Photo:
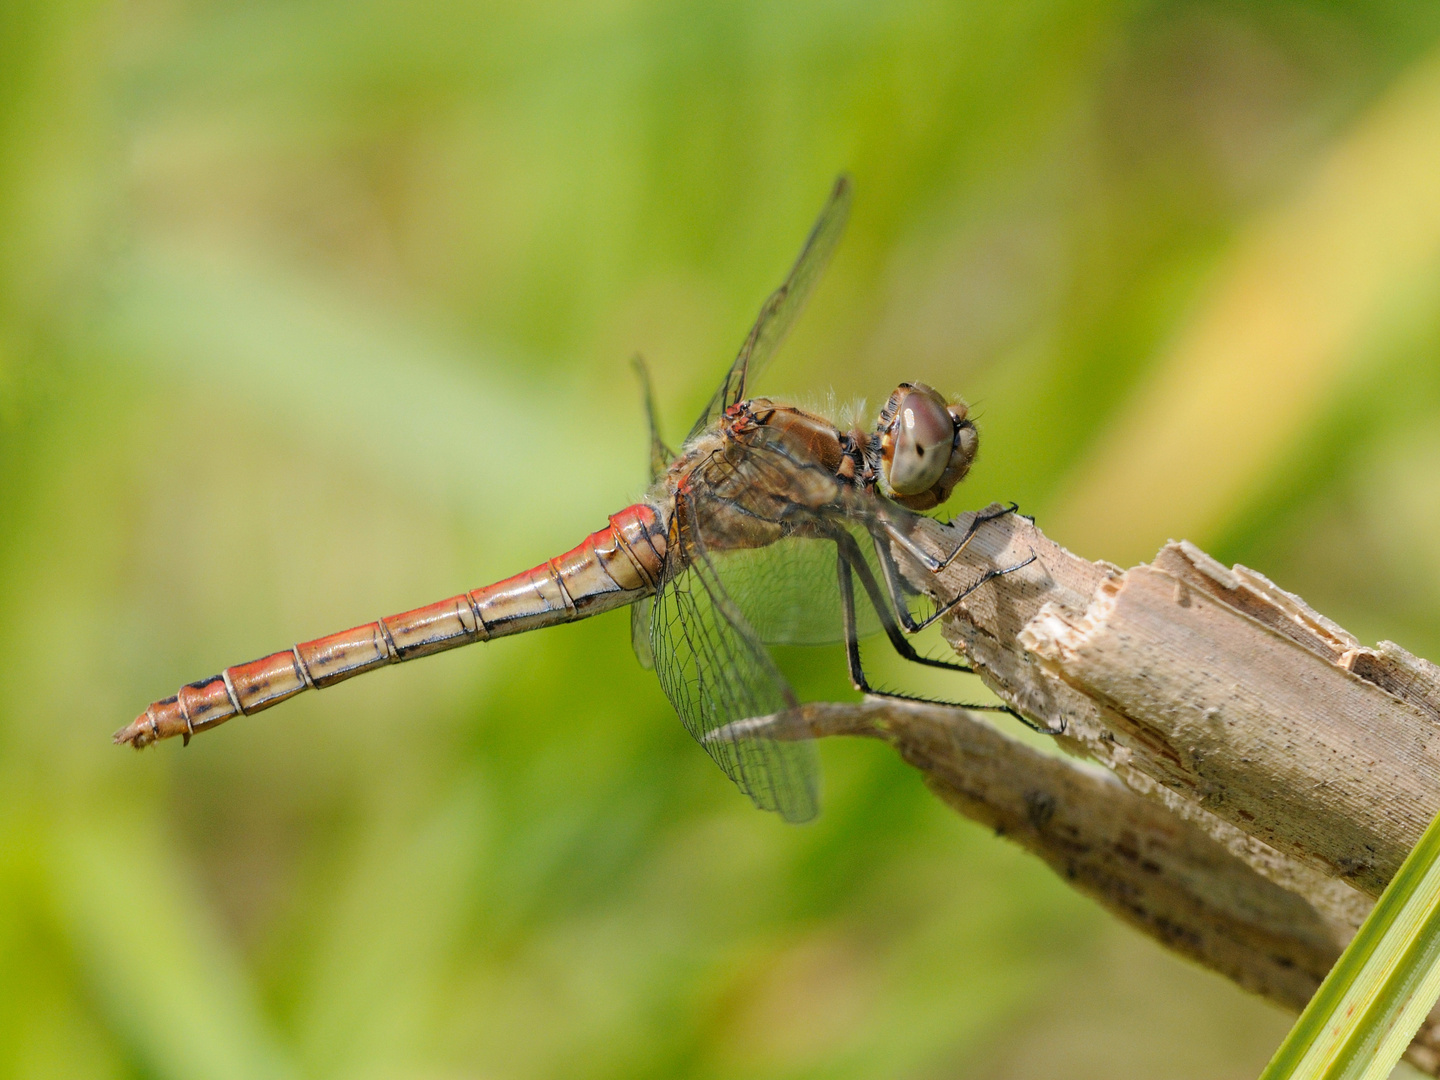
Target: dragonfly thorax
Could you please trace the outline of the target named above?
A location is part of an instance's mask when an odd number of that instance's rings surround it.
[[[757,398],[742,403],[727,413],[726,433],[735,452],[744,453],[755,447],[764,447],[803,467],[815,468],[832,475],[840,473],[845,453],[845,441],[833,422],[827,418],[796,406],[778,403],[766,398]]]

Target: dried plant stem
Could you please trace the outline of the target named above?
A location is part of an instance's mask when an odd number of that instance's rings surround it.
[[[1030,565],[992,581],[959,604],[945,619],[945,636],[1002,699],[1055,736],[1062,749],[1104,765],[1105,769],[1040,754],[962,711],[872,699],[858,705],[810,706],[772,722],[818,734],[863,734],[886,738],[956,810],[1008,834],[1108,908],[1172,948],[1285,1006],[1302,1007],[1440,806],[1440,669],[1388,642],[1372,649],[1254,571],[1224,567],[1188,543],[1169,543],[1152,563],[1127,570],[1078,558],[1045,537],[1028,519],[1010,514],[981,524],[972,541],[939,579],[939,595],[956,595],[982,574],[1036,557]],[[1407,1053],[1411,1062],[1432,1073],[1440,1072],[1440,1015],[1433,1013]],[[947,527],[936,523],[917,539],[937,556],[952,551],[972,519],[966,515]],[[917,588],[937,588],[917,566],[912,576]]]

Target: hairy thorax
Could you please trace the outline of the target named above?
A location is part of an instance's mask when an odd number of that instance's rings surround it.
[[[666,485],[674,492],[678,527],[686,528],[703,521],[702,543],[711,550],[762,547],[791,534],[807,532],[813,521],[812,512],[843,502],[856,481],[858,455],[855,436],[842,434],[830,420],[816,414],[761,398],[733,405],[715,425],[690,442],[666,475]]]

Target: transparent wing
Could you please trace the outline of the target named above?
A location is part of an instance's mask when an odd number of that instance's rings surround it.
[[[681,528],[674,560],[677,571],[664,582],[654,604],[650,638],[658,678],[684,724],[728,776],[762,809],[775,811],[791,822],[808,821],[818,813],[818,770],[814,748],[809,741],[785,741],[721,730],[735,721],[774,714],[799,703],[763,645],[726,592],[715,569],[692,530]]]
[[[648,368],[642,356],[638,354],[633,357],[632,364],[641,383],[642,395],[650,436],[650,478],[653,483],[664,473],[675,456],[674,452],[667,446],[661,437],[659,431],[651,381]]]
[[[836,545],[832,540],[791,537],[762,548],[711,553],[711,561],[729,596],[760,640],[768,644],[799,645],[822,645],[843,642],[844,632],[838,586]],[[872,606],[862,592],[856,599],[857,636],[864,637],[880,632],[882,626]],[[862,530],[853,530],[877,580],[882,573],[872,544]]]
[[[715,395],[690,431],[688,438],[693,438],[729,406],[744,399],[748,382],[754,379],[774,354],[795,322],[834,251],[846,223],[851,197],[851,186],[848,176],[841,175],[836,182],[830,196],[786,280],[766,301],[744,344]]]
[[[649,671],[655,668],[655,660],[652,649],[650,636],[653,604],[653,597],[646,596],[631,605],[631,632],[632,648],[641,666]]]

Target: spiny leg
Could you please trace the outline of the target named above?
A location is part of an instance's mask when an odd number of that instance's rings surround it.
[[[908,634],[917,634],[942,617],[979,588],[990,581],[1018,570],[1033,563],[1037,557],[1032,550],[1030,557],[1011,566],[989,570],[955,597],[922,620],[917,621],[900,600],[904,594],[903,578],[888,545],[878,535],[873,538],[898,620]],[[897,535],[895,527],[887,522],[883,527],[892,536]],[[968,535],[961,547],[970,540]]]
[[[1013,513],[1018,513],[1018,503],[1011,502],[1008,506],[995,510],[982,511],[975,514],[967,528],[965,535],[955,549],[940,563],[939,570],[944,570],[957,557],[962,553],[974,537],[982,524],[995,520]]]
[[[878,535],[872,538],[886,584],[886,589],[892,603],[894,614],[906,633],[914,635],[927,625],[917,622],[907,607],[903,599],[906,593],[905,584],[898,567],[886,541]]]
[[[847,532],[840,530],[834,535],[842,560],[848,561],[849,568],[860,580],[870,603],[880,620],[887,637],[895,651],[905,660],[927,666],[973,674],[973,668],[966,664],[930,658],[919,653],[907,639],[895,614],[904,609],[900,601],[884,591],[876,580],[855,539]]]
[[[859,643],[853,589],[853,574],[858,568],[847,553],[843,542],[837,542],[837,564],[844,628],[848,671],[853,685],[858,691],[868,695],[923,704],[978,710],[1006,712],[1028,723],[1007,705],[957,702],[879,690],[872,687],[864,674]],[[944,662],[929,661],[936,666],[948,666]],[[919,662],[925,662],[925,658],[919,658]],[[858,566],[864,566],[862,559]],[[969,672],[968,668],[958,669]]]
[[[976,581],[966,588],[950,601],[918,624],[922,630],[951,611],[960,603],[988,582],[1019,570],[1035,562],[1038,557],[1033,551],[1027,559],[1007,567],[993,569],[986,572]]]
[[[852,554],[848,558],[843,542],[837,542],[840,586],[847,650],[847,663],[853,686],[862,693],[901,700],[976,710],[1005,712],[1032,730],[1051,736],[1065,732],[1065,723],[1054,729],[1036,723],[1012,707],[1001,704],[974,704],[934,699],[876,690],[870,687],[864,675],[860,654],[851,577],[852,570],[861,576],[872,603],[887,629],[887,634],[902,656],[926,664],[973,674],[974,668],[907,654],[915,652],[904,638],[889,634],[895,623],[877,596],[878,587],[853,538],[847,534]],[[928,625],[988,581],[1028,565],[1036,559],[1033,550],[1030,558],[1010,567],[990,571],[933,616],[925,620],[921,627]],[[897,594],[891,593],[898,611],[905,612]]]
[[[969,525],[964,536],[956,547],[943,559],[938,559],[924,550],[899,527],[889,520],[883,520],[879,527],[932,574],[939,574],[964,551],[978,531],[980,525],[1018,511],[1018,505],[1012,502],[1009,506],[996,510],[977,513]]]

